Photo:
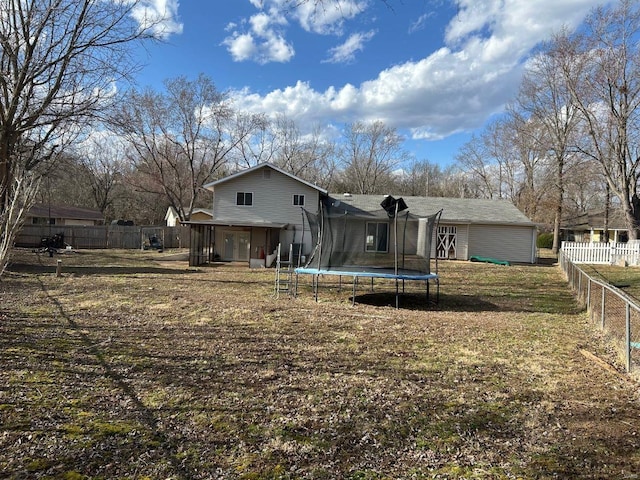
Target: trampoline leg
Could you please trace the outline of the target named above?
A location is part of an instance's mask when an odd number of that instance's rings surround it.
[[[317,275],[312,275],[312,288],[314,292],[315,297],[315,301],[318,302],[318,288],[319,276]]]
[[[355,306],[355,302],[356,288],[358,277],[354,276],[353,283],[353,289],[352,302],[352,306]]]
[[[398,280],[396,277],[395,282],[395,303],[396,309],[399,309],[399,287]]]
[[[374,290],[374,279],[375,278],[371,277],[371,291],[373,294]]]

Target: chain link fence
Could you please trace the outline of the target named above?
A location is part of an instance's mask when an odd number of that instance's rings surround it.
[[[590,276],[570,260],[569,256],[561,250],[558,256],[559,263],[567,278],[569,284],[576,294],[577,298],[586,307],[592,321],[598,324],[605,333],[613,342],[625,364],[628,373],[635,369],[640,361],[640,306],[630,297],[615,287],[600,280],[595,279]]]

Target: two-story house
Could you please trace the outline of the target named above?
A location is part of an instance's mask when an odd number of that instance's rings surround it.
[[[252,264],[260,264],[276,249],[278,244],[288,245],[293,244],[301,246],[303,255],[311,251],[311,237],[309,233],[304,234],[304,223],[302,207],[316,212],[320,201],[320,197],[327,194],[326,190],[303,180],[269,163],[262,163],[205,185],[204,188],[213,192],[212,220],[187,222],[191,227],[190,265],[196,265],[214,260],[229,261],[248,261],[253,258]]]
[[[186,222],[191,228],[190,265],[198,265],[216,260],[227,261],[245,261],[254,265],[269,265],[265,261],[281,242],[287,252],[290,244],[301,249],[301,255],[308,256],[313,250],[310,228],[303,214],[303,208],[313,213],[319,212],[321,201],[347,205],[360,211],[373,212],[380,209],[385,195],[368,195],[330,194],[325,190],[293,175],[271,164],[262,163],[203,186],[213,192],[212,220]],[[442,213],[432,246],[432,258],[467,260],[473,256],[484,256],[512,262],[535,263],[537,256],[536,244],[537,226],[510,202],[503,200],[422,197],[404,197],[411,214],[426,217],[442,209]],[[363,239],[362,250],[365,254],[371,249]],[[372,234],[362,231],[362,238],[371,238]],[[351,228],[364,228],[354,224]]]

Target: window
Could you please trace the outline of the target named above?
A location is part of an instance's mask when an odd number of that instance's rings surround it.
[[[366,239],[365,252],[388,252],[389,223],[377,223],[371,222],[366,224]]]
[[[293,197],[293,205],[296,206],[304,206],[305,202],[305,195],[301,194],[294,194]]]
[[[55,219],[53,218],[39,217],[32,217],[32,224],[41,225],[49,225],[47,224],[55,225]]]
[[[250,192],[237,192],[236,203],[236,205],[241,206],[249,206],[253,205],[253,194]]]

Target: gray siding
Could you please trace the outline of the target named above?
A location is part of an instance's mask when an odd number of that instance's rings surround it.
[[[300,207],[293,205],[293,194],[305,195],[305,208],[316,213],[319,203],[319,191],[298,181],[272,169],[264,168],[246,174],[224,183],[215,186],[213,205],[213,218],[217,221],[234,221],[282,223],[292,224],[298,226],[302,225],[302,213]],[[236,192],[251,192],[253,196],[253,206],[236,206]],[[264,175],[265,169],[270,172],[268,179]]]
[[[471,225],[469,229],[469,256],[484,256],[512,262],[517,262],[532,263],[535,261],[534,254],[535,228],[530,226],[509,226],[487,225]]]

